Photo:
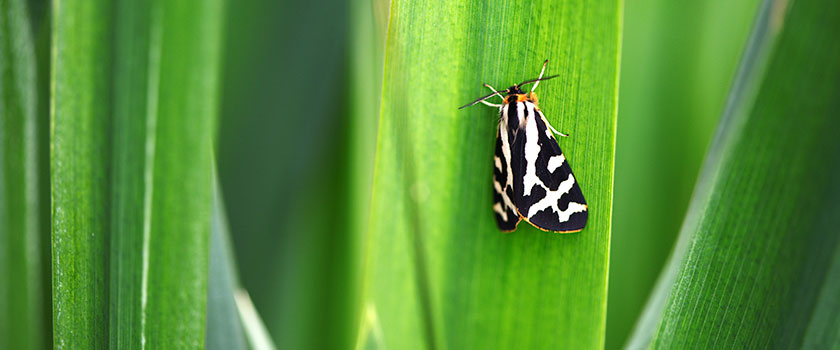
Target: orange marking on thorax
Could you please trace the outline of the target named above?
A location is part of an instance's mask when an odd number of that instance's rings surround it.
[[[528,100],[532,102],[535,106],[538,105],[538,99],[537,95],[533,92],[529,92],[528,95]]]
[[[505,99],[503,103],[506,104],[517,102],[529,101],[538,106],[538,99],[536,94],[532,92],[528,92],[527,94],[516,94],[508,95]]]

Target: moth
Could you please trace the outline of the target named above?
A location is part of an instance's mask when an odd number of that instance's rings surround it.
[[[514,231],[521,219],[544,231],[564,233],[580,232],[585,226],[588,218],[588,206],[568,163],[553,134],[569,137],[553,128],[539,108],[537,96],[534,91],[541,81],[554,78],[559,75],[543,77],[549,60],[545,60],[538,78],[525,81],[500,92],[489,85],[483,84],[493,92],[459,108],[461,109],[480,103],[499,109],[499,120],[495,146],[493,187],[494,191],[494,203],[493,208],[498,226],[504,232]],[[497,95],[503,99],[502,104],[495,104],[485,101]],[[521,90],[522,85],[532,84],[531,90],[526,94]]]

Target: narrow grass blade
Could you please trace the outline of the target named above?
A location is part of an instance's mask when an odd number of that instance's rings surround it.
[[[369,222],[368,217],[374,168],[374,160],[382,92],[382,83],[384,63],[384,48],[390,11],[390,0],[376,0],[372,1],[351,1],[350,36],[350,63],[351,89],[349,89],[349,104],[351,111],[348,127],[349,174],[347,183],[349,215],[349,232],[352,238],[347,249],[352,252],[355,264],[351,264],[354,281],[359,281],[362,275],[361,256]],[[369,338],[369,317],[355,318],[348,324],[348,329],[359,331],[358,337]],[[364,286],[356,282],[352,299],[352,315],[368,314],[360,303]]]
[[[838,308],[836,301],[820,296],[836,287],[838,275],[831,273],[840,245],[837,234],[840,188],[836,180],[840,173],[840,147],[836,141],[840,123],[837,95],[840,90],[840,46],[828,38],[838,29],[840,5],[808,0],[765,2],[717,134],[708,155],[674,256],[662,276],[630,343],[630,348],[721,348],[796,348],[820,339],[837,339],[837,328],[827,334],[812,330],[825,330],[825,322],[832,322],[816,307],[825,307],[835,314]]]
[[[246,290],[240,288],[234,292],[234,296],[239,314],[240,319],[244,327],[250,348],[256,350],[271,350],[276,349],[275,345],[263,323]]]
[[[206,349],[213,350],[243,350],[248,349],[234,294],[239,286],[229,234],[228,225],[220,190],[216,183],[213,199],[214,203],[211,239],[210,244],[207,315]]]
[[[108,343],[108,325],[107,262],[109,219],[109,166],[111,153],[109,144],[111,81],[111,6],[109,1],[93,0],[61,0],[53,2],[52,70],[51,77],[51,156],[53,303],[54,346],[59,349],[104,349]]]
[[[204,341],[206,275],[211,204],[211,139],[216,100],[220,9],[220,1],[201,2],[199,6],[176,5],[158,1],[145,2],[119,1],[117,7],[114,127],[113,194],[111,276],[111,346],[118,348],[141,348],[146,344],[198,346]]]
[[[364,319],[379,321],[359,339],[359,348],[379,343],[364,336],[380,334],[386,348],[598,348],[603,347],[612,191],[621,9],[620,1],[514,2],[487,2],[443,3],[428,1],[410,2],[392,1],[385,57],[385,68],[369,231],[365,249],[366,283]],[[523,222],[515,233],[503,234],[497,229],[492,210],[492,158],[498,110],[477,106],[459,112],[458,107],[487,93],[485,82],[501,88],[536,77],[544,59],[550,60],[547,74],[561,74],[559,78],[540,83],[540,106],[555,128],[572,136],[559,141],[589,202],[590,214],[588,227],[578,234],[564,235],[542,232]]]
[[[834,257],[826,276],[828,276],[822,286],[811,318],[808,323],[808,325],[803,342],[801,347],[805,349],[835,349],[840,348],[840,313],[840,281],[840,260],[840,249],[835,249]]]
[[[44,328],[45,287],[42,282],[42,268],[41,247],[44,228],[40,220],[40,194],[43,189],[38,187],[39,183],[37,136],[39,99],[36,78],[36,63],[34,43],[25,1],[20,0],[0,0],[0,349],[37,349],[47,346],[49,337]]]
[[[212,137],[218,102],[222,0],[198,1],[162,1],[154,4],[160,12],[152,8],[152,36],[156,33],[154,26],[156,13],[161,27],[159,76],[148,82],[160,84],[158,88],[152,88],[158,95],[149,112],[157,120],[146,125],[154,125],[153,163],[150,176],[145,178],[152,183],[148,229],[148,272],[148,283],[143,292],[147,293],[145,321],[141,318],[141,325],[145,324],[147,345],[154,348],[173,347],[199,348],[204,345],[206,312],[208,257],[212,210]]]
[[[672,248],[679,231],[704,154],[724,105],[728,89],[734,77],[738,62],[757,12],[759,0],[739,1],[715,0],[710,1],[628,0],[625,7],[618,131],[616,150],[616,172],[614,221],[611,245],[606,349],[615,349],[624,344]]]
[[[355,1],[351,3],[350,47],[351,81],[352,87],[349,91],[349,106],[351,110],[351,116],[348,126],[348,133],[350,177],[348,184],[351,212],[349,216],[354,234],[360,241],[366,231],[367,220],[366,216],[369,211],[371,184],[372,180],[381,95],[384,47],[390,4],[388,0],[376,0],[372,1]],[[356,247],[351,249],[357,250],[362,244],[358,241]]]
[[[209,265],[208,298],[206,345],[206,349],[220,349],[231,350],[242,349],[271,350],[276,348],[247,293],[241,286],[238,276],[230,236],[229,227],[220,188],[214,175],[214,203]]]
[[[149,241],[151,218],[151,198],[154,187],[152,176],[155,153],[155,138],[160,71],[161,37],[160,10],[152,14],[153,1],[116,1],[115,55],[113,87],[114,91],[112,196],[110,252],[110,338],[109,343],[111,348],[141,348],[145,341],[147,316]]]

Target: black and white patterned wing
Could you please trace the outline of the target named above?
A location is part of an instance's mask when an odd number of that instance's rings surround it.
[[[498,133],[497,131],[494,159],[494,175],[493,179],[494,197],[494,203],[493,208],[499,229],[508,232],[515,230],[520,220],[520,217],[512,200],[513,196],[513,178],[510,160],[511,156],[511,150],[508,136],[507,127],[502,123],[499,127]]]
[[[557,232],[578,232],[585,227],[588,217],[588,211],[584,197],[567,161],[556,141],[542,112],[533,103],[525,101],[525,126],[520,130],[512,146],[513,153],[522,155],[512,159],[514,182],[514,203],[522,217],[535,226],[543,230]]]

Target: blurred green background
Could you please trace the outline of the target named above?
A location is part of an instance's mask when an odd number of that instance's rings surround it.
[[[534,347],[764,347],[840,347],[840,262],[840,242],[833,217],[840,150],[830,142],[840,136],[839,43],[826,34],[838,31],[839,5],[821,0],[767,0],[680,2],[662,0],[415,3],[393,0],[296,2],[255,0],[221,1],[219,10],[198,1],[167,7],[164,2],[0,0],[0,256],[0,349],[74,348],[66,344],[144,348],[145,340],[119,333],[135,319],[114,312],[140,306],[140,297],[113,294],[120,288],[134,289],[142,253],[117,235],[123,227],[116,217],[91,215],[93,222],[114,232],[62,247],[61,235],[82,227],[54,222],[55,181],[83,166],[50,157],[57,145],[115,144],[135,130],[118,120],[89,124],[102,133],[63,144],[50,139],[63,112],[51,86],[88,86],[62,77],[73,64],[57,46],[75,48],[93,83],[114,84],[109,93],[71,95],[110,115],[121,111],[120,98],[132,99],[137,90],[124,89],[119,73],[147,73],[146,62],[119,64],[136,44],[139,58],[155,51],[154,40],[118,42],[133,36],[106,24],[129,17],[139,32],[156,34],[154,18],[165,20],[162,47],[180,48],[159,57],[170,70],[200,69],[207,80],[161,85],[170,120],[199,141],[161,133],[183,147],[159,159],[197,159],[198,165],[154,178],[150,186],[174,191],[157,209],[189,207],[189,198],[214,198],[183,220],[183,230],[158,229],[172,239],[151,250],[153,263],[188,261],[209,274],[190,280],[208,300],[179,294],[178,278],[162,273],[160,299],[193,301],[189,316],[161,313],[160,321],[195,320],[198,331],[167,334],[160,343],[176,347],[316,349],[377,348],[479,348],[517,344]],[[490,215],[490,183],[481,174],[493,135],[492,113],[480,106],[458,115],[452,106],[483,94],[480,83],[501,85],[530,77],[546,55],[564,80],[540,86],[541,100],[558,130],[574,135],[560,142],[581,179],[604,206],[584,236],[556,237],[528,228],[498,239]],[[84,46],[73,46],[75,31],[55,27],[58,5],[80,12],[61,15],[62,24],[73,30],[73,19],[102,19],[93,32],[111,39],[94,48],[107,62],[90,62]],[[55,249],[91,252],[72,267],[95,274],[75,287],[63,286]],[[54,305],[88,294],[99,296],[77,327],[61,322]],[[788,153],[807,185],[785,183],[769,163],[783,168]],[[750,129],[781,133],[781,125],[810,142],[764,138]],[[127,152],[100,165],[105,174],[137,159]],[[186,250],[179,235],[212,217],[197,237]],[[179,178],[200,178],[201,191],[177,193]],[[179,15],[209,25],[213,33],[175,24]],[[770,205],[788,198],[804,201],[810,210]],[[93,206],[117,207],[122,187],[108,187],[115,202],[95,202]],[[727,202],[745,206],[743,217],[727,217]],[[206,111],[193,119],[179,115],[190,106]],[[760,267],[781,269],[779,282]],[[141,15],[124,12],[127,4],[141,6]],[[760,242],[766,234],[767,246],[741,246],[739,242]],[[786,327],[785,316],[809,326]],[[172,44],[170,39],[198,45],[194,48]],[[78,204],[79,217],[94,209]],[[422,205],[427,195],[443,199]],[[213,149],[191,148],[206,141]],[[417,175],[431,174],[427,185]]]
[[[348,193],[348,107],[349,3],[344,1],[317,2],[265,1],[246,0],[228,8],[222,104],[217,155],[221,187],[225,197],[240,276],[273,337],[289,348],[345,348],[356,334],[345,325],[355,320],[347,307],[353,299],[354,269],[347,263],[356,257],[354,238],[347,230],[349,214],[346,208]]]

